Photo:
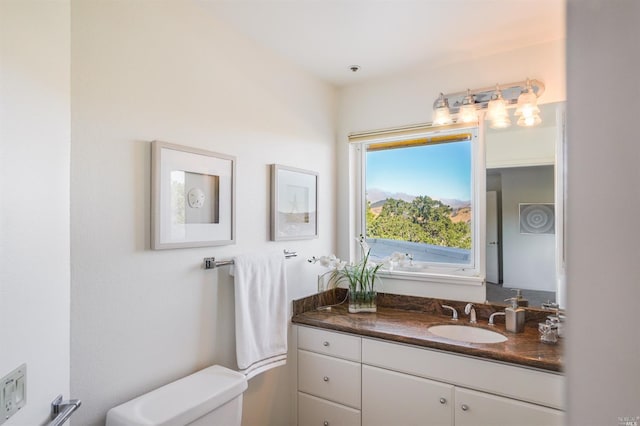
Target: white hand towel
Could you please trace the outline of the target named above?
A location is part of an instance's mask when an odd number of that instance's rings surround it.
[[[286,273],[285,268],[285,256],[281,253],[271,253],[267,254],[241,255],[234,258],[234,266],[231,273],[235,278],[235,285],[236,351],[238,367],[249,379],[258,374],[269,369],[286,363],[287,345],[287,329],[288,321]]]

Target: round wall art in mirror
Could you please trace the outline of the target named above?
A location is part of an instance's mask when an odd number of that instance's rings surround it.
[[[204,191],[199,188],[193,188],[189,190],[187,198],[189,207],[194,208],[201,208],[204,206],[205,196]]]
[[[521,203],[519,205],[520,217],[520,234],[555,234],[555,223],[554,204],[550,203],[542,204],[529,204]]]

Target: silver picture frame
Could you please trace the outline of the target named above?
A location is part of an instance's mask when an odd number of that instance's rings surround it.
[[[151,210],[151,248],[155,250],[226,245],[235,243],[235,189],[236,157],[228,155],[154,140],[151,145]]]
[[[318,172],[311,171],[277,164],[271,164],[271,241],[313,239],[318,237]]]

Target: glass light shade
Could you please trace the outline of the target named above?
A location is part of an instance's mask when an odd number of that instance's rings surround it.
[[[535,126],[541,123],[541,119],[539,115],[540,114],[534,113],[536,114],[528,115],[530,116],[521,115],[517,122],[518,125],[521,126],[526,127],[530,127]]]
[[[474,96],[470,94],[470,89],[467,89],[467,93],[462,102],[462,104],[459,109],[458,122],[467,123],[477,122],[478,116],[475,104],[475,100]]]
[[[516,116],[526,116],[524,117],[532,116],[541,112],[537,106],[537,97],[533,91],[529,90],[524,92],[518,97],[517,106],[515,113]]]
[[[503,116],[501,117],[497,117],[491,120],[490,123],[490,127],[496,129],[501,129],[510,127],[511,123],[511,119],[507,116]]]
[[[502,117],[508,116],[507,105],[506,101],[500,96],[495,99],[490,100],[488,104],[487,111],[487,117],[489,120],[493,120],[497,118]]]
[[[440,93],[439,97],[436,101],[434,105],[433,120],[433,125],[442,125],[451,124],[452,120],[450,113],[448,102],[443,93]]]
[[[433,117],[433,125],[442,125],[451,124],[452,120],[448,106],[443,107],[439,107],[434,110]]]
[[[469,123],[474,122],[478,120],[478,116],[477,111],[474,104],[464,104],[460,107],[459,114],[458,122]]]
[[[507,101],[503,97],[498,85],[496,85],[496,91],[487,105],[487,119],[490,120],[490,127],[497,129],[508,128],[511,124],[511,122],[507,108]]]

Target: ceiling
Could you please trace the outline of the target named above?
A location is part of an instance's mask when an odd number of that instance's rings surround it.
[[[213,0],[202,3],[210,12],[242,34],[316,76],[336,86],[343,86],[399,72],[418,65],[438,66],[490,55],[544,42],[565,38],[564,0]],[[351,65],[358,65],[362,68],[356,74],[349,70]]]

